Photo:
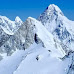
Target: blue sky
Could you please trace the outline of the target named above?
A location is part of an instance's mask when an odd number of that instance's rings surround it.
[[[19,16],[24,22],[26,18],[30,16],[36,18],[44,11],[47,6],[51,4],[55,4],[58,5],[63,12],[65,16],[67,16],[69,19],[74,20],[74,0],[0,0],[0,15],[7,16],[9,19],[14,20],[16,16]]]

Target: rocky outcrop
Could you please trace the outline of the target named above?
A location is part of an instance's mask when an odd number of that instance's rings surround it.
[[[74,74],[74,52],[71,54],[73,54],[72,57],[72,61],[67,73],[68,74]]]
[[[10,37],[10,35],[6,34],[0,26],[0,48]]]

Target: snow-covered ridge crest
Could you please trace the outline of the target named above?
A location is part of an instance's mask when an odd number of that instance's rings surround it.
[[[33,30],[35,34],[36,33],[38,37],[43,43],[46,49],[51,51],[52,53],[53,54],[57,56],[55,57],[62,57],[67,54],[65,52],[57,42],[55,42],[55,40],[52,34],[49,32],[48,31],[42,24],[42,23],[34,18],[30,17],[29,16],[27,20],[29,23],[29,25],[34,25],[35,26],[35,30]],[[56,48],[56,46],[57,46],[57,47]]]
[[[50,11],[59,13],[63,15],[62,11],[60,9],[57,5],[51,4],[45,9],[50,12]]]
[[[15,22],[22,23],[22,20],[17,16],[16,15]]]
[[[58,6],[54,5],[54,4],[49,5],[45,10],[39,17],[38,20],[41,21],[42,23],[46,28],[49,29],[49,26],[51,29],[50,30],[51,33],[56,27],[57,26],[57,21],[59,20],[57,18],[59,18],[60,21],[62,18],[60,18],[61,16],[63,17],[64,15],[63,13]],[[51,25],[51,24],[53,24]],[[60,17],[59,16],[60,16]]]
[[[10,19],[5,16],[1,16],[0,14],[0,25],[2,29],[3,29],[5,33],[9,35],[13,35],[15,31],[19,30],[18,29],[21,25],[23,23],[21,19],[17,16],[15,20],[16,21],[11,21]]]

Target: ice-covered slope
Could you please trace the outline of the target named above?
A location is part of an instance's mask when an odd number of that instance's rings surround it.
[[[13,53],[15,54],[11,55],[13,56],[7,57],[1,61],[0,62],[0,74],[72,74],[71,71],[72,66],[71,68],[69,67],[71,66],[73,59],[72,61],[73,54],[68,55],[66,58],[62,59],[61,59],[54,57],[51,56],[50,53],[46,48],[42,47],[42,45],[40,44],[32,43],[34,44],[30,46],[27,50],[23,51],[24,50],[19,50]]]
[[[4,31],[6,33],[10,35],[13,35],[15,31],[19,30],[18,29],[21,25],[23,23],[21,19],[17,16],[15,19],[15,21],[11,21],[11,20],[4,16],[0,16],[0,26]]]
[[[42,23],[48,30],[50,32],[54,35],[54,37],[59,39],[63,44],[62,43],[63,46],[61,47],[67,47],[64,49],[71,50],[69,49],[74,50],[73,47],[74,49],[74,21],[72,21],[66,18],[62,12],[59,7],[53,4],[52,4],[50,5],[46,8],[46,10],[40,15],[41,16],[37,19],[42,22]]]
[[[11,56],[6,57],[1,61],[0,62],[0,74],[13,74],[13,73],[17,68],[20,64],[23,59],[24,57],[25,59],[26,53],[25,54],[24,50],[19,50],[21,51],[17,51]]]
[[[12,73],[15,74],[21,74],[19,73],[26,74],[73,74],[74,73],[73,69],[74,71],[73,66],[72,64],[72,67],[70,67],[72,63],[73,62],[72,57],[74,58],[73,56],[74,54],[72,54],[69,56],[67,56],[69,57],[63,60],[58,59],[51,56],[50,55],[46,50],[39,47],[36,52],[31,53],[27,55],[27,57],[23,60],[19,66],[15,71],[15,72]]]

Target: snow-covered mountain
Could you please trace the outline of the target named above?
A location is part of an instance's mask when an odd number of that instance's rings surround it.
[[[50,32],[54,35],[54,37],[60,40],[62,47],[64,47],[64,48],[67,53],[67,50],[73,50],[74,52],[74,21],[72,21],[65,17],[63,13],[58,6],[57,6],[53,4],[52,4],[50,5],[49,5],[43,13],[42,13],[38,19],[38,20],[42,22],[42,23],[48,30]]]
[[[62,60],[58,58],[53,57],[51,56],[49,51],[46,50],[46,48],[41,47],[40,43],[39,45],[34,43],[35,44],[31,45],[29,49],[25,50],[25,53],[24,50],[19,50],[14,53],[13,54],[10,58],[9,55],[7,58],[3,59],[0,63],[0,74],[34,74],[32,73],[37,74],[52,74],[50,73],[55,74],[74,74],[70,72],[74,72],[72,62],[73,64],[74,56],[73,58],[74,53],[71,54],[65,58],[62,59]]]
[[[15,21],[11,21],[11,20],[4,16],[0,16],[0,48],[10,37],[11,36],[16,32],[23,23],[19,17],[17,16],[15,19]]]
[[[73,47],[74,41],[74,31],[73,29],[74,25],[74,21],[72,21],[66,18],[63,13],[57,5],[51,4],[46,9],[40,16],[37,21],[35,18],[29,17],[28,17],[24,23],[23,23],[19,17],[16,17],[15,21],[12,21],[8,19],[8,18],[4,16],[0,16],[0,61],[0,74],[74,74],[74,51]]]
[[[11,21],[11,20],[4,16],[0,16],[0,53],[5,52],[4,48],[1,48],[4,43],[8,41],[10,37],[14,35],[14,34],[20,27],[23,23],[23,21],[17,16],[15,19],[15,21]],[[12,43],[11,41],[9,44]],[[9,49],[8,48],[8,47],[5,48]],[[9,51],[7,50],[5,50],[7,51]],[[4,45],[4,47],[5,47],[5,46]],[[10,48],[9,50],[10,51]]]
[[[15,19],[15,21],[11,21],[11,20],[4,16],[0,16],[0,26],[6,34],[11,35],[13,35],[15,31],[19,30],[18,29],[21,25],[22,24],[23,24],[22,20],[17,16]]]

